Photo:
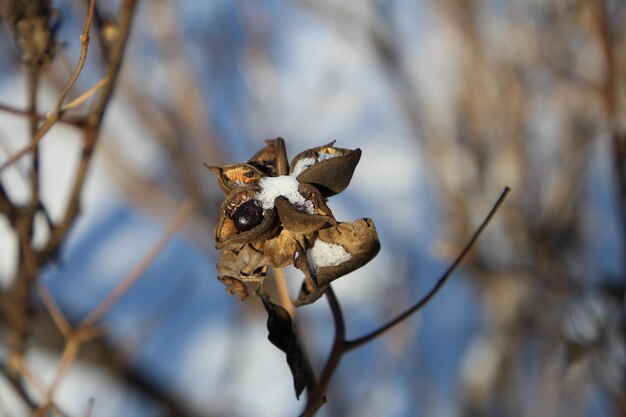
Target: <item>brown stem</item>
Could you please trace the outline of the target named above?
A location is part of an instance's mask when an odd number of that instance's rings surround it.
[[[86,60],[89,43],[89,30],[93,16],[93,7],[95,4],[95,0],[91,0],[91,6],[80,38],[81,46],[81,50],[78,62],[72,74],[59,95],[54,112],[48,116],[41,128],[37,128],[37,121],[35,117],[31,115],[31,126],[33,133],[30,143],[25,147],[8,158],[0,167],[0,172],[12,165],[25,155],[34,151],[34,162],[38,164],[37,148],[40,141],[44,138],[46,134],[60,118],[64,100],[74,85],[81,73]],[[31,89],[30,94],[32,102],[29,109],[29,113],[33,114],[37,113],[33,103],[36,101],[36,89],[39,69],[31,69]],[[38,179],[36,183],[38,185]]]
[[[176,214],[163,234],[148,252],[135,266],[131,271],[106,297],[99,305],[95,307],[81,323],[78,328],[86,328],[94,326],[125,293],[140,279],[148,268],[155,260],[172,237],[189,217],[196,205],[195,201],[191,198],[189,198],[181,204]]]
[[[506,187],[486,217],[456,259],[428,293],[414,305],[381,327],[361,337],[349,341],[345,340],[345,324],[339,301],[330,285],[325,294],[331,310],[335,326],[335,335],[332,348],[324,367],[318,383],[309,395],[306,407],[300,417],[312,417],[325,402],[324,395],[331,379],[343,356],[353,350],[358,348],[380,336],[405,320],[425,306],[442,288],[456,269],[495,215],[510,191],[510,187]]]
[[[439,279],[433,288],[421,299],[411,307],[384,325],[373,331],[359,338],[346,342],[346,346],[347,350],[353,350],[369,342],[402,322],[421,309],[439,292],[462,261],[494,216],[506,198],[510,191],[510,187],[506,187],[487,216],[468,242],[455,260],[446,271]]]
[[[38,113],[34,113],[26,108],[26,110],[17,108],[6,104],[0,103],[0,111],[17,115],[30,117],[35,118],[39,121],[47,120],[48,116],[43,115]],[[60,118],[56,123],[61,123],[69,125],[80,128],[84,127],[84,122],[79,118]]]
[[[116,42],[109,51],[109,63],[105,77],[108,81],[103,87],[100,94],[92,104],[86,119],[85,133],[80,161],[74,180],[67,208],[61,222],[52,232],[50,239],[39,255],[40,263],[44,263],[55,254],[64,238],[69,231],[79,213],[80,205],[80,198],[89,168],[94,149],[96,145],[105,111],[114,91],[131,28],[135,10],[138,0],[127,0],[122,2],[118,18],[119,35]]]
[[[331,378],[339,364],[343,355],[347,352],[345,342],[345,324],[339,302],[330,284],[325,294],[328,303],[331,310],[335,327],[335,335],[332,348],[321,375],[318,383],[309,395],[305,410],[300,417],[309,417],[314,415],[317,411],[326,401],[324,395]]]

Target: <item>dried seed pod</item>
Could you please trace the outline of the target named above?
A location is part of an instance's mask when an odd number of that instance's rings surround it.
[[[312,303],[322,295],[332,281],[362,266],[375,256],[380,246],[373,222],[367,218],[350,223],[338,223],[326,202],[326,198],[340,192],[348,186],[362,151],[337,148],[332,143],[302,152],[293,159],[290,171],[287,163],[284,140],[278,138],[266,141],[266,147],[256,153],[247,164],[236,164],[208,168],[217,175],[220,186],[227,196],[221,207],[215,231],[216,247],[224,251],[218,263],[219,278],[230,292],[243,298],[248,295],[244,282],[262,282],[268,266],[281,267],[293,264],[304,273],[305,278],[300,295],[293,303],[297,306]]]

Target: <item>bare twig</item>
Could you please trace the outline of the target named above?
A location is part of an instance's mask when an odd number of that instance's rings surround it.
[[[335,334],[332,347],[328,358],[322,371],[319,381],[309,394],[305,410],[300,417],[309,417],[314,415],[317,411],[326,401],[324,395],[330,381],[344,354],[347,352],[345,338],[345,325],[342,311],[338,300],[330,284],[325,294],[331,310],[335,327]]]
[[[58,329],[59,329],[65,338],[69,337],[73,330],[67,319],[66,319],[55,300],[45,286],[40,283],[38,283],[36,287],[39,294],[45,306]]]
[[[78,62],[70,78],[62,90],[59,96],[54,110],[47,118],[41,127],[37,131],[28,145],[8,158],[0,167],[1,172],[16,162],[22,157],[37,148],[38,144],[59,119],[61,115],[62,106],[66,96],[74,85],[83,69],[86,60],[89,42],[89,30],[93,16],[93,9],[95,4],[95,0],[91,0],[89,11],[84,27],[83,31],[80,37],[81,46],[81,50]],[[32,109],[29,109],[29,112],[34,113]]]
[[[0,111],[21,116],[34,117],[39,121],[45,120],[49,117],[38,113],[34,113],[28,110],[20,109],[6,104],[0,103]],[[82,128],[84,124],[83,121],[78,118],[60,118],[56,123],[61,123],[77,127]]]
[[[37,380],[35,376],[25,363],[22,358],[16,358],[14,366],[18,369],[30,386],[30,387],[38,396],[44,397],[46,392],[41,382]],[[56,412],[55,413],[63,417],[65,417],[67,414],[62,411],[52,400],[49,407]],[[33,412],[36,412],[37,408],[33,407]]]
[[[304,411],[300,417],[312,417],[325,401],[324,395],[331,378],[344,355],[353,350],[358,348],[380,336],[405,320],[425,306],[442,288],[467,254],[494,216],[510,192],[510,188],[506,187],[484,220],[455,260],[430,291],[414,305],[381,327],[361,337],[351,340],[345,340],[345,323],[339,302],[331,285],[325,294],[331,310],[335,326],[335,335],[332,348],[321,374],[319,381],[310,394]]]
[[[170,223],[161,237],[141,260],[135,266],[131,271],[109,294],[98,306],[94,308],[80,324],[78,328],[85,328],[90,327],[97,323],[124,294],[138,281],[160,253],[171,238],[189,216],[195,207],[196,203],[192,198],[189,198],[181,204],[174,218]]]
[[[361,337],[346,342],[346,348],[351,351],[361,346],[376,338],[405,320],[413,314],[425,306],[441,289],[465,257],[476,241],[490,222],[510,192],[510,188],[506,187],[489,213],[455,260],[446,271],[439,279],[433,288],[421,299],[411,307],[381,327]]]
[[[290,316],[293,322],[295,322],[295,310],[290,298],[285,278],[284,272],[282,268],[273,268],[274,273],[275,281],[280,301],[282,307],[286,309]]]
[[[106,108],[114,91],[121,66],[124,53],[130,32],[136,6],[138,2],[137,0],[126,0],[121,3],[118,21],[119,35],[109,51],[109,63],[105,77],[109,81],[101,88],[101,93],[93,103],[86,118],[85,133],[81,157],[72,187],[67,208],[59,225],[53,229],[51,236],[48,242],[40,253],[39,260],[41,264],[55,254],[63,239],[79,213],[80,203],[80,198],[97,140],[99,135],[99,131]]]
[[[64,112],[75,108],[81,105],[109,82],[109,78],[106,76],[99,81],[94,85],[87,90],[81,95],[62,107],[61,112]]]
[[[35,417],[44,417],[47,413],[51,406],[54,394],[64,376],[76,357],[80,344],[80,340],[76,337],[70,337],[67,341],[61,357],[61,361],[53,380],[46,391],[42,404],[35,414]]]

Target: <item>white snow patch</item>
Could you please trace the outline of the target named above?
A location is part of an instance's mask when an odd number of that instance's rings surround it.
[[[339,156],[339,154],[335,154],[320,152],[317,158],[309,157],[298,160],[293,168],[293,172],[289,175],[274,177],[264,177],[258,182],[262,190],[256,195],[256,199],[260,202],[263,209],[268,210],[274,207],[274,201],[277,197],[282,196],[288,199],[291,204],[296,206],[297,208],[310,214],[315,214],[315,209],[313,203],[306,200],[298,190],[298,185],[297,176],[317,162]]]
[[[307,250],[306,254],[309,265],[315,273],[322,267],[333,266],[339,265],[349,260],[351,256],[342,246],[324,241],[318,239],[311,249]]]
[[[317,162],[323,161],[337,157],[342,155],[338,153],[319,152],[316,158],[311,157],[305,158],[298,160],[293,168],[292,176],[296,177],[305,170],[309,168]]]
[[[316,162],[315,158],[310,157],[308,158],[304,158],[297,161],[293,169],[292,176],[296,177],[305,170],[309,168],[311,166]]]
[[[259,183],[261,190],[255,197],[260,202],[263,209],[268,210],[274,207],[274,201],[277,197],[282,196],[286,198],[291,204],[308,213],[313,214],[314,210],[312,202],[306,200],[298,190],[299,183],[294,175],[285,175],[283,176],[262,178]]]
[[[319,152],[318,156],[317,161],[322,161],[334,158],[340,156],[340,155],[341,154],[337,153]]]

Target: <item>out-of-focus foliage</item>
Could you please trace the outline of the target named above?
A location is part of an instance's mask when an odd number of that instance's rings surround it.
[[[293,383],[282,354],[268,344],[262,303],[231,300],[216,281],[213,228],[223,195],[218,184],[201,164],[220,165],[246,160],[267,138],[286,137],[288,149],[305,149],[337,139],[337,146],[364,151],[350,187],[334,200],[333,212],[340,218],[373,217],[383,246],[376,260],[334,284],[346,312],[348,332],[364,333],[420,297],[467,241],[504,185],[512,187],[511,197],[449,285],[421,316],[342,361],[320,415],[335,416],[586,416],[626,416],[626,104],[626,4],[619,0],[401,0],[379,1],[301,0],[175,1],[139,1],[112,101],[108,105],[84,189],[78,223],[36,271],[30,270],[12,218],[20,217],[0,204],[0,272],[2,283],[0,415],[27,415],[45,398],[65,343],[42,304],[37,284],[47,287],[73,326],[78,324],[142,258],[180,202],[191,196],[198,204],[186,227],[103,320],[111,332],[83,345],[53,399],[69,415],[82,415],[88,398],[95,398],[92,415],[297,415],[303,405],[293,399]],[[79,38],[88,8],[84,1],[55,1],[38,23],[43,28],[28,61],[14,21],[2,21],[0,48],[0,104],[16,109],[33,109],[28,86],[36,86],[36,111],[42,115],[49,113],[79,56]],[[98,98],[66,113],[40,144],[40,195],[52,222],[63,219],[82,148],[84,131],[75,123]],[[119,10],[133,1],[97,2],[86,65],[69,98],[75,98],[102,79],[120,32]],[[27,204],[33,193],[30,156],[0,174],[2,193],[32,212],[32,247],[37,251],[50,232],[43,212]],[[315,365],[323,360],[330,343],[330,315],[318,304],[298,310],[297,326]],[[29,142],[32,118],[3,111],[0,115],[0,163]],[[296,270],[286,271],[294,299],[302,278]],[[10,352],[16,351],[34,375],[22,374]],[[27,276],[33,277],[30,288],[15,286]],[[17,310],[14,317],[29,316],[23,324],[6,319]]]

